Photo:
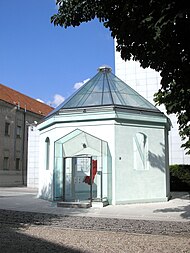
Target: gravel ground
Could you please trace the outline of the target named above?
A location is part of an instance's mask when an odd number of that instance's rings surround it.
[[[190,222],[177,222],[132,220],[120,219],[98,218],[84,217],[64,216],[24,212],[20,212],[4,210],[0,210],[0,253],[30,253],[69,252],[73,253],[78,252],[126,252],[130,252],[139,253],[143,252],[166,253],[164,252],[178,253],[183,252],[190,253]]]

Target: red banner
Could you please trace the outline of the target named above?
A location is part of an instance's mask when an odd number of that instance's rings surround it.
[[[92,160],[92,183],[94,183],[94,179],[97,173],[97,160]],[[84,182],[90,185],[91,185],[91,180],[90,176],[85,176],[84,180],[82,181]]]

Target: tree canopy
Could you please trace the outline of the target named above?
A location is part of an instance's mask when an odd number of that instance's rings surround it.
[[[51,17],[51,21],[56,25],[62,26],[66,28],[69,26],[78,26],[83,22],[87,22],[97,17],[103,23],[105,27],[110,29],[112,37],[116,39],[117,43],[117,49],[121,54],[122,59],[127,60],[133,59],[140,62],[141,66],[145,68],[149,67],[159,72],[161,76],[161,87],[155,95],[155,102],[158,104],[164,104],[168,114],[175,113],[178,119],[179,127],[179,132],[184,142],[183,146],[190,155],[190,62],[190,3],[186,0],[145,0],[141,1],[135,0],[57,0],[58,12]]]

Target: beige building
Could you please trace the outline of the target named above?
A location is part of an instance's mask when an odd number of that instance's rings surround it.
[[[53,108],[36,100],[18,92],[4,85],[0,84],[0,186],[27,186],[27,162],[28,130],[28,126],[34,125],[36,124],[53,109]]]

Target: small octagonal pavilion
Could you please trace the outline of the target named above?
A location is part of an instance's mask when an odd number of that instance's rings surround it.
[[[40,133],[40,156],[41,160],[39,182],[39,196],[45,199],[82,202],[86,201],[90,203],[107,201],[111,204],[134,203],[145,202],[166,201],[170,194],[169,183],[168,132],[170,129],[170,123],[164,114],[129,86],[113,74],[110,67],[104,66],[98,69],[98,73],[71,96],[47,116],[43,122],[38,126]]]

